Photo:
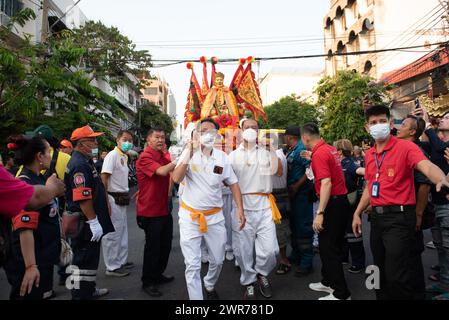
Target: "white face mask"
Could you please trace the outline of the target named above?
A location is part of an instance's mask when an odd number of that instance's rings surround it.
[[[243,133],[242,138],[246,141],[250,143],[252,143],[256,142],[257,138],[257,131],[253,129],[249,128],[251,129],[246,129]]]
[[[390,134],[390,124],[388,123],[379,123],[381,124],[377,124],[370,127],[370,133],[373,138],[373,139],[382,141],[386,139],[387,139]]]
[[[200,139],[200,143],[206,148],[210,148],[209,149],[213,147],[215,142],[215,135],[214,135],[210,133],[206,133],[206,134],[201,135]]]

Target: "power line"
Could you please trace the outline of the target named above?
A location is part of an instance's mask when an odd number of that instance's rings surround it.
[[[315,58],[326,57],[330,58],[336,56],[346,56],[359,55],[370,54],[374,53],[395,51],[422,48],[426,45],[416,45],[414,46],[403,47],[384,49],[359,51],[334,53],[330,54],[324,54],[302,55],[295,56],[261,57],[256,57],[254,61],[286,60],[301,59]],[[200,62],[200,59],[153,59],[152,62],[166,62],[167,64],[162,64],[157,67],[162,67],[174,65],[189,62]],[[239,61],[239,58],[227,58],[219,60],[222,62],[235,62]],[[435,45],[442,46],[446,46],[449,42],[439,42],[430,44],[431,46]],[[128,60],[128,62],[133,62],[133,60]]]
[[[52,28],[60,21],[72,10],[82,1],[80,0],[79,0],[70,8],[60,17],[49,27],[48,33],[51,33]]]

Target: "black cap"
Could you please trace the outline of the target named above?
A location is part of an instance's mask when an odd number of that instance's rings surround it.
[[[285,135],[289,135],[299,137],[301,136],[300,127],[298,126],[290,126],[286,128]]]

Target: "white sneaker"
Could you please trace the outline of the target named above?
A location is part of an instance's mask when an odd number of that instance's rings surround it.
[[[105,288],[96,288],[93,294],[93,297],[98,298],[108,294],[109,292],[109,290]]]
[[[318,300],[342,300],[337,298],[332,294],[332,293],[327,296],[319,298]],[[351,300],[351,297],[346,298],[348,299],[344,299],[347,300]]]
[[[322,292],[326,292],[332,295],[332,293],[335,291],[330,287],[325,286],[320,282],[316,283],[311,283],[309,284],[309,288],[314,291]]]
[[[434,245],[433,241],[431,241],[427,243],[426,246],[428,248],[432,249],[436,249],[435,245]]]
[[[234,259],[234,255],[232,251],[227,251],[225,256],[226,258],[226,260],[231,261]]]

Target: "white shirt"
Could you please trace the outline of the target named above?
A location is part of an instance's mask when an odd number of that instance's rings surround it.
[[[228,157],[224,152],[214,148],[211,156],[207,157],[201,150],[195,152],[189,164],[184,181],[185,183],[182,194],[182,201],[188,206],[197,210],[208,210],[214,208],[223,208],[222,190],[224,181],[227,185],[232,185],[238,182],[237,178],[229,162]],[[205,217],[207,224],[211,224],[219,222],[224,219],[222,212]],[[190,213],[180,209],[179,214],[180,219],[185,219],[191,221]],[[196,225],[199,222],[195,221]]]
[[[104,160],[102,168],[102,173],[107,173],[111,174],[108,185],[108,192],[122,192],[124,193],[129,191],[128,178],[129,176],[128,159],[127,155],[125,154],[116,147],[114,150],[108,153]]]
[[[277,157],[281,160],[281,162],[283,170],[282,176],[273,175],[272,178],[273,185],[273,189],[283,189],[287,188],[287,159],[282,149],[280,149],[276,150],[276,152]]]
[[[228,156],[233,169],[238,179],[241,192],[243,196],[243,205],[245,210],[261,210],[270,208],[270,204],[267,197],[256,195],[248,195],[248,193],[262,193],[271,194],[273,186],[272,179],[272,172],[273,172],[270,152],[265,149],[256,146],[249,150],[245,149],[242,144]]]

